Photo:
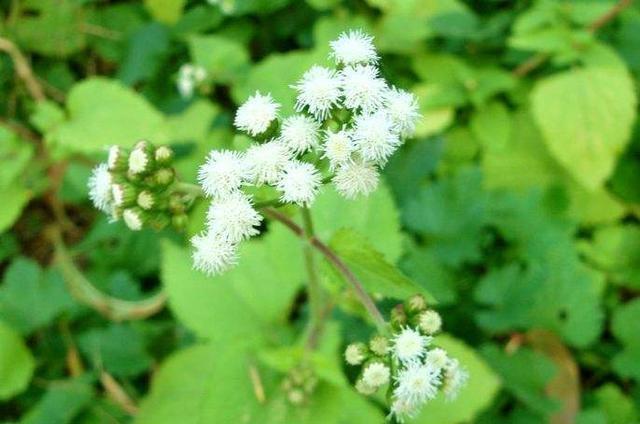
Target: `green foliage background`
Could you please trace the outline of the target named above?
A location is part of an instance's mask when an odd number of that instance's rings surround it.
[[[382,72],[390,81],[419,95],[423,117],[416,136],[396,154],[385,171],[385,183],[372,197],[348,203],[327,187],[312,210],[318,235],[340,254],[372,292],[379,294],[383,311],[416,290],[427,294],[443,316],[446,333],[437,341],[468,367],[472,379],[457,402],[433,401],[415,423],[632,423],[640,421],[640,138],[636,84],[640,71],[640,6],[630,1],[292,0],[144,0],[14,0],[0,3],[0,394],[0,421],[27,423],[383,423],[383,403],[366,399],[352,390],[353,374],[339,357],[346,343],[364,338],[373,328],[337,274],[322,263],[323,282],[334,303],[319,348],[310,360],[321,382],[308,404],[294,408],[286,400],[279,381],[302,355],[299,339],[307,312],[300,241],[274,222],[264,236],[243,246],[241,265],[214,280],[192,271],[184,234],[127,231],[121,223],[110,224],[88,204],[86,183],[92,164],[104,159],[104,145],[131,145],[141,138],[176,149],[181,178],[193,182],[197,166],[211,148],[246,146],[246,139],[233,135],[231,123],[235,107],[256,90],[272,93],[290,113],[295,95],[289,87],[312,63],[327,63],[328,42],[346,28],[361,28],[375,35],[382,57]],[[69,289],[71,275],[53,256],[56,230],[60,232],[82,274],[106,295],[138,303],[163,289],[169,306],[144,320],[129,320],[90,306]],[[190,62],[204,67],[209,75],[191,100],[179,97],[175,83],[180,65]],[[189,234],[202,226],[202,207],[195,208]]]

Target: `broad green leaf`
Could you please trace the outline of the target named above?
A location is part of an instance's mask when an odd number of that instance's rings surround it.
[[[49,137],[66,149],[75,152],[97,152],[111,145],[131,146],[141,139],[146,139],[158,145],[167,142],[167,134],[166,123],[163,116],[148,103],[143,97],[115,81],[103,78],[90,78],[74,86],[69,95],[67,102],[67,108],[70,116],[69,120],[57,127]]]
[[[599,268],[606,272],[609,277],[617,283],[632,288],[640,288],[640,227],[632,224],[616,225],[598,228],[594,234],[591,242],[583,242],[581,250],[587,257],[592,262]]]
[[[475,137],[477,137],[485,149],[500,151],[505,148],[511,136],[511,118],[509,113],[505,106],[500,102],[496,101],[488,104],[474,112],[470,123],[470,127]]]
[[[201,337],[218,342],[243,339],[246,343],[256,343],[268,335],[270,325],[285,323],[289,307],[305,276],[301,251],[301,241],[286,229],[275,223],[268,233],[262,238],[243,243],[240,250],[240,259],[236,267],[219,276],[210,278],[192,268],[192,261],[188,249],[178,247],[167,241],[163,244],[162,280],[169,299],[169,305],[179,320]]]
[[[8,229],[19,217],[24,207],[31,198],[32,194],[30,191],[18,185],[12,185],[4,189],[2,194],[3,206],[0,210],[0,233]]]
[[[21,421],[21,424],[46,424],[55,423],[64,424],[71,423],[85,407],[89,405],[94,396],[93,388],[88,384],[78,380],[74,381],[67,381],[57,382],[50,387],[34,407],[27,412]]]
[[[426,404],[414,422],[424,424],[436,423],[441,424],[453,424],[467,422],[473,422],[474,418],[491,404],[501,385],[500,377],[491,369],[482,357],[466,344],[448,335],[441,335],[436,338],[434,342],[437,346],[444,348],[450,356],[459,360],[469,373],[469,379],[466,386],[461,390],[458,397],[452,401],[445,400],[442,395]]]
[[[139,27],[128,39],[127,48],[117,75],[119,80],[129,86],[133,86],[138,83],[152,79],[162,70],[169,55],[169,50],[171,43],[171,34],[168,28],[160,23],[155,22]]]
[[[152,358],[146,351],[143,335],[134,326],[122,324],[112,324],[105,328],[94,328],[80,335],[79,340],[79,346],[86,357],[99,369],[103,367],[106,371],[115,376],[129,377],[138,375],[143,372],[150,366]]]
[[[436,302],[441,305],[448,305],[454,303],[458,298],[457,289],[459,284],[455,275],[449,268],[445,267],[429,249],[413,246],[413,248],[407,250],[407,254],[400,263],[400,268],[414,281],[425,290],[432,295]]]
[[[632,82],[627,72],[618,68],[593,67],[566,71],[549,77],[538,82],[531,95],[534,117],[544,136],[544,140],[551,153],[571,174],[576,180],[592,191],[599,188],[612,173],[617,159],[624,149],[629,140],[631,125],[635,117],[636,97]]]
[[[0,287],[0,318],[11,325],[23,334],[28,334],[35,330],[47,325],[61,313],[69,308],[74,304],[65,287],[63,278],[56,272],[51,270],[42,271],[35,261],[19,257],[13,261],[4,274],[3,283]]]
[[[367,238],[355,231],[346,229],[337,231],[331,239],[330,246],[334,251],[347,265],[363,284],[366,292],[399,299],[404,299],[418,292],[427,294],[423,287],[417,285],[403,274],[396,267],[385,260],[382,254],[374,249]]]
[[[611,326],[612,331],[615,336],[623,345],[623,350],[614,357],[612,362],[613,368],[620,376],[633,378],[640,382],[640,363],[637,358],[640,358],[640,340],[638,336],[640,329],[640,300],[636,299],[623,305],[615,310]]]
[[[323,192],[318,196],[311,210],[316,235],[324,242],[328,242],[336,231],[342,229],[353,229],[367,238],[375,249],[382,253],[388,262],[395,263],[402,253],[402,235],[400,229],[399,217],[390,192],[386,185],[380,184],[376,191],[370,195],[353,200],[346,200],[341,196],[330,186],[325,187]]]
[[[6,400],[20,393],[26,389],[32,376],[35,366],[35,362],[31,353],[18,334],[5,323],[0,320],[0,377],[0,400]]]
[[[144,5],[155,20],[169,25],[174,24],[179,20],[182,15],[186,0],[144,0]]]
[[[198,35],[189,38],[189,47],[191,56],[195,64],[202,66],[208,73],[208,77],[213,81],[228,84],[238,81],[249,69],[249,55],[244,45],[237,41],[225,37],[214,35],[208,35],[204,36]]]

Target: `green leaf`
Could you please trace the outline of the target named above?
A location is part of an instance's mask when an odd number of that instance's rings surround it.
[[[491,404],[501,385],[500,378],[488,365],[482,357],[466,344],[448,335],[440,335],[434,340],[435,345],[444,348],[450,356],[459,360],[469,373],[469,379],[466,386],[462,388],[457,398],[453,401],[446,401],[442,395],[426,404],[414,422],[419,423],[455,424],[465,422],[473,422],[480,412],[487,408]]]
[[[18,334],[7,325],[0,320],[0,374],[2,377],[0,380],[0,400],[6,400],[20,393],[26,389],[32,376],[35,366],[34,358]]]
[[[430,250],[416,246],[411,249],[407,249],[407,254],[400,264],[401,269],[413,280],[425,290],[432,295],[436,302],[441,305],[447,305],[456,302],[458,298],[457,290],[458,284],[454,273],[444,266]]]
[[[160,22],[171,25],[176,23],[182,15],[186,0],[144,0],[144,4],[147,9],[154,19]]]
[[[552,155],[573,175],[575,179],[589,189],[594,190],[600,187],[613,171],[618,157],[622,152],[629,140],[631,126],[635,117],[636,96],[632,81],[627,72],[618,68],[593,67],[566,71],[539,81],[531,94],[534,117],[544,136],[544,140]]]
[[[93,362],[95,367],[99,369],[103,367],[107,371],[115,376],[128,377],[135,376],[146,370],[150,366],[152,358],[146,351],[143,336],[136,328],[130,325],[118,324],[112,324],[105,328],[94,328],[82,334],[79,338],[79,345],[83,353]]]
[[[598,228],[595,232],[592,241],[582,243],[581,250],[591,262],[604,271],[616,283],[632,288],[640,288],[640,226],[632,224],[621,224]]]
[[[263,238],[243,243],[240,250],[239,265],[222,275],[210,278],[193,269],[189,251],[167,242],[163,244],[162,280],[169,299],[169,305],[178,318],[199,336],[218,342],[243,339],[246,343],[256,343],[267,336],[271,325],[286,322],[289,306],[305,277],[301,252],[301,241],[283,227],[275,225]]]
[[[57,382],[49,388],[45,394],[32,409],[27,412],[21,420],[21,424],[51,424],[49,423],[64,424],[71,423],[74,418],[90,403],[94,396],[92,387],[88,384],[78,380],[74,381]]]
[[[471,118],[470,127],[475,137],[479,139],[485,149],[502,150],[507,144],[511,136],[511,118],[509,112],[501,102],[496,101],[486,105],[475,112]]]
[[[402,234],[400,230],[399,216],[394,204],[390,191],[386,185],[380,184],[376,191],[370,195],[353,200],[346,200],[331,187],[326,187],[322,193],[317,197],[311,212],[316,234],[321,241],[328,242],[336,231],[342,229],[353,229],[367,238],[375,249],[384,255],[384,259],[391,263],[395,263],[402,253]]]
[[[125,147],[131,146],[141,139],[146,139],[158,145],[167,142],[167,132],[166,123],[163,116],[148,103],[143,97],[115,81],[103,78],[91,78],[75,85],[70,92],[67,102],[70,119],[56,128],[51,135],[51,139],[70,151],[88,153],[102,150],[105,146],[118,145]]]
[[[73,306],[73,301],[70,297],[64,285],[64,281],[60,275],[54,271],[43,272],[34,260],[22,258],[16,258],[5,272],[3,283],[0,287],[0,317],[23,334],[28,334],[51,323],[61,312]]]
[[[633,400],[626,396],[618,386],[612,383],[606,383],[594,392],[597,406],[603,411],[607,423],[614,424],[637,423],[640,417],[634,406]]]
[[[4,189],[2,194],[3,206],[0,210],[0,233],[1,233],[8,229],[19,217],[23,209],[32,196],[31,192],[18,185],[12,185]]]
[[[130,86],[146,80],[152,79],[155,75],[161,71],[169,54],[171,32],[164,25],[157,23],[151,23],[138,28],[129,38],[127,44],[127,52],[118,71],[118,79]]]
[[[249,55],[244,45],[237,41],[222,36],[212,35],[201,36],[200,35],[190,37],[188,41],[191,56],[196,64],[202,66],[207,72],[212,81],[228,84],[234,82],[243,77],[245,73],[249,70]]]
[[[330,241],[330,246],[339,257],[346,263],[349,268],[359,279],[368,293],[376,294],[399,299],[404,299],[418,292],[422,292],[428,295],[424,289],[417,285],[384,259],[383,255],[374,249],[367,238],[355,231],[345,229],[336,232]]]
[[[623,350],[614,357],[612,363],[614,369],[620,376],[633,378],[640,382],[640,360],[640,340],[638,336],[640,329],[640,299],[636,299],[623,305],[615,310],[611,325],[611,329],[614,335],[624,346]]]

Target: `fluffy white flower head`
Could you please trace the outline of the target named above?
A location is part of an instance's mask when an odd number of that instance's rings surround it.
[[[237,263],[237,246],[224,238],[214,234],[205,233],[191,237],[191,243],[194,249],[192,255],[194,269],[201,271],[210,276],[220,274],[232,266]]]
[[[364,395],[370,395],[376,392],[377,388],[378,387],[371,386],[367,384],[364,380],[365,379],[359,379],[356,383],[355,387],[358,392]]]
[[[292,87],[297,90],[298,94],[296,105],[296,109],[299,113],[306,107],[308,110],[316,119],[323,120],[327,118],[330,112],[331,108],[338,104],[341,93],[341,82],[334,70],[315,65],[306,72],[298,83]]]
[[[465,386],[469,376],[468,372],[460,366],[458,360],[454,359],[450,359],[448,363],[445,367],[443,389],[446,399],[450,401],[455,399],[458,395],[461,389]]]
[[[388,383],[390,378],[390,369],[385,365],[379,362],[373,362],[365,367],[362,374],[362,379],[365,384],[371,387],[378,388]]]
[[[190,98],[193,94],[194,88],[206,78],[206,70],[200,66],[191,64],[183,64],[179,70],[177,82],[177,86],[181,96],[185,98]]]
[[[375,166],[362,161],[356,160],[345,164],[339,167],[336,172],[335,176],[333,180],[337,191],[347,199],[353,199],[360,195],[367,195],[374,191],[378,184],[379,180],[379,174]]]
[[[310,204],[314,200],[319,188],[321,184],[321,176],[317,169],[312,164],[298,161],[291,161],[285,166],[280,179],[277,184],[277,189],[282,193],[281,198],[283,202],[300,204],[302,206]]]
[[[380,164],[385,164],[387,160],[395,151],[401,143],[399,136],[393,129],[393,125],[388,115],[383,110],[379,110],[371,114],[358,116],[355,121],[355,128],[353,137],[358,151],[365,160]]]
[[[272,140],[262,144],[255,144],[248,149],[245,156],[246,160],[249,178],[257,184],[276,184],[279,179],[283,169],[290,159],[290,153],[286,146],[281,142],[276,140]]]
[[[399,360],[404,363],[418,360],[425,356],[426,349],[432,338],[423,335],[411,327],[404,327],[393,339],[393,355]]]
[[[347,67],[341,71],[339,76],[344,97],[344,106],[352,110],[360,110],[364,113],[370,113],[380,108],[383,104],[388,87],[385,81],[379,77],[377,68],[369,65],[358,65]]]
[[[270,94],[263,95],[258,91],[238,108],[234,121],[234,125],[240,130],[244,131],[253,136],[259,135],[267,130],[272,121],[276,118],[280,105],[274,101]]]
[[[243,155],[237,152],[226,150],[212,150],[209,155],[206,162],[199,168],[198,175],[198,180],[202,188],[206,195],[216,198],[225,196],[241,187],[248,175],[247,167]]]
[[[88,182],[89,196],[95,207],[105,213],[110,213],[112,208],[112,178],[110,173],[109,173],[107,164],[103,163],[96,166],[93,170]]]
[[[404,423],[407,418],[415,418],[418,412],[419,405],[415,404],[403,399],[395,399],[392,403],[389,414],[387,418],[395,417],[396,421],[399,423]]]
[[[132,173],[137,174],[147,171],[148,166],[150,162],[150,157],[148,152],[143,148],[136,148],[130,153],[128,163],[129,169]]]
[[[378,61],[378,57],[373,41],[373,37],[366,34],[359,30],[353,30],[342,33],[337,40],[330,42],[331,50],[330,56],[334,58],[337,63],[348,65],[360,63],[369,63],[374,64]]]
[[[134,209],[126,209],[123,213],[123,219],[128,228],[134,231],[138,231],[142,229],[143,223],[142,217],[138,211]]]
[[[421,116],[419,112],[419,106],[416,96],[404,90],[403,91],[394,87],[386,91],[384,105],[389,116],[393,124],[394,129],[404,137],[413,135],[417,123]]]
[[[422,312],[419,316],[419,321],[418,325],[423,332],[429,335],[437,333],[441,328],[442,324],[442,320],[440,315],[436,311],[430,310]]]
[[[445,367],[449,362],[449,358],[445,350],[441,348],[435,348],[428,351],[425,358],[425,363],[430,365],[435,368],[441,369]]]
[[[295,115],[285,119],[282,123],[282,127],[280,137],[280,141],[288,147],[293,154],[300,154],[318,146],[320,123],[310,117],[303,115]]]
[[[428,364],[423,364],[418,361],[411,361],[404,368],[400,370],[396,377],[397,385],[393,392],[394,399],[402,400],[415,405],[421,404],[428,400],[433,399],[437,394],[438,388],[441,382],[440,375],[440,370]]]
[[[260,224],[262,220],[262,216],[254,209],[251,201],[248,197],[239,191],[230,194],[216,201],[213,201],[208,210],[207,216],[209,228],[209,233],[216,234],[232,243],[236,243],[255,235],[259,233],[257,228]]]
[[[348,163],[351,159],[352,154],[355,150],[355,145],[350,136],[350,131],[344,129],[337,132],[333,132],[329,129],[325,133],[323,149],[324,152],[322,157],[328,159],[330,164],[330,169],[334,170],[341,165]]]
[[[347,363],[351,365],[358,365],[363,362],[365,358],[362,346],[355,344],[351,344],[346,347],[345,353],[345,358]]]

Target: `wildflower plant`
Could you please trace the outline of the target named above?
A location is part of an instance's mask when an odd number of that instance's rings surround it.
[[[132,231],[148,226],[160,230],[170,225],[180,230],[186,226],[188,209],[198,197],[208,201],[204,230],[190,238],[193,268],[209,276],[221,275],[242,261],[239,252],[240,244],[261,232],[265,218],[278,220],[306,240],[305,255],[309,270],[313,269],[313,249],[321,254],[341,272],[376,325],[379,333],[366,344],[350,344],[345,353],[346,363],[362,368],[354,387],[363,394],[370,395],[387,385],[391,415],[400,421],[413,415],[441,389],[452,398],[467,378],[462,368],[441,349],[433,347],[433,335],[441,329],[440,315],[428,309],[421,295],[409,299],[407,307],[394,310],[390,325],[386,322],[371,297],[340,257],[314,235],[310,211],[318,194],[325,190],[334,190],[347,201],[369,195],[377,189],[381,171],[394,153],[414,131],[420,116],[416,97],[407,91],[389,85],[378,68],[379,58],[371,37],[358,30],[344,33],[331,43],[330,57],[335,67],[314,65],[289,87],[297,93],[294,115],[283,117],[280,104],[267,92],[256,91],[236,111],[233,123],[236,129],[252,139],[252,144],[243,151],[213,149],[198,169],[198,185],[179,181],[172,166],[173,153],[168,146],[155,147],[147,141],[140,141],[130,151],[117,146],[111,146],[107,163],[97,166],[89,182],[90,196],[97,208],[108,214],[112,221],[122,219]],[[303,361],[285,379],[283,385],[291,404],[304,404],[316,386],[316,380]],[[180,71],[179,88],[184,97],[192,96],[194,87],[207,76],[191,65],[186,65]],[[311,271],[308,291],[313,326],[323,318],[318,305],[323,290]],[[286,214],[296,208],[301,213],[304,229]],[[261,197],[265,193],[274,193],[272,200]]]

